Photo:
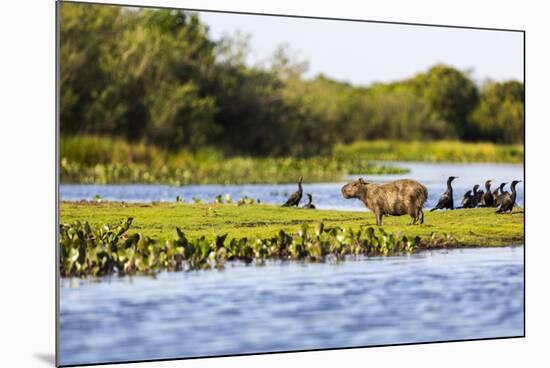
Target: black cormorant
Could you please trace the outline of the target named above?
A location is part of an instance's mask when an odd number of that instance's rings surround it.
[[[504,191],[504,186],[508,183],[501,183],[498,189],[493,192],[494,198],[494,207],[499,207],[501,203],[503,198],[510,195],[511,194],[507,191]]]
[[[303,192],[302,186],[302,182],[303,178],[301,175],[298,181],[298,190],[291,195],[288,199],[283,206],[283,207],[287,207],[298,206],[301,200]]]
[[[312,204],[312,195],[308,193],[306,194],[308,198],[308,203],[303,206],[303,208],[308,209],[314,209],[316,208],[315,205]]]
[[[453,210],[454,208],[453,190],[451,184],[454,179],[458,178],[459,177],[450,176],[447,181],[447,188],[446,190],[440,198],[436,206],[430,210],[430,212],[435,210],[438,209],[448,209]]]
[[[495,197],[502,193],[503,189],[503,187],[508,183],[501,183],[500,186],[495,189],[492,193],[494,197]]]
[[[464,195],[461,204],[462,206],[460,207],[465,208],[471,208],[472,198],[473,198],[472,191],[473,190],[468,190]]]
[[[504,195],[504,196],[501,203],[499,209],[495,212],[499,213],[512,212],[513,208],[515,204],[517,194],[516,189],[516,185],[522,180],[514,180],[511,184],[511,195],[508,196]]]
[[[474,208],[478,206],[481,203],[484,192],[485,191],[479,190],[478,191],[479,186],[480,185],[476,184],[473,189],[473,191],[472,196],[473,194],[472,203],[472,208]]]
[[[492,193],[491,192],[491,184],[492,180],[487,180],[485,183],[485,188],[486,190],[484,194],[483,193],[482,202],[483,206],[488,207],[492,207],[494,203],[494,197]]]

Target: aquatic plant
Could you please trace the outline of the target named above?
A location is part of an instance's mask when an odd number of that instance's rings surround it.
[[[78,137],[61,137],[61,182],[66,183],[99,184],[112,184],[135,183],[180,185],[201,184],[246,184],[269,183],[287,183],[302,175],[307,175],[307,182],[319,182],[340,180],[349,174],[396,174],[408,172],[402,168],[360,160],[351,161],[344,157],[337,158],[325,156],[316,156],[307,158],[287,157],[252,157],[234,156],[226,157],[220,152],[210,149],[194,152],[183,150],[176,152],[168,152],[151,145],[136,144],[105,137],[82,136]],[[111,158],[108,154],[109,149],[114,150]],[[151,152],[145,152],[149,146]]]
[[[250,205],[258,203],[259,205],[260,201],[261,200],[252,198],[245,196],[243,197],[238,199],[237,204],[239,206],[246,205]]]
[[[232,198],[230,194],[223,194],[225,195],[218,194],[214,199],[214,204],[231,204],[235,203]],[[256,199],[246,196],[237,199],[236,204],[239,206],[246,205],[250,205],[258,203],[260,203],[260,199]]]
[[[60,269],[62,277],[79,276],[100,276],[114,274],[123,275],[139,273],[153,274],[162,270],[172,271],[217,268],[223,267],[225,261],[238,260],[248,263],[263,263],[265,259],[323,261],[329,256],[337,260],[342,260],[347,256],[386,256],[413,252],[424,244],[418,236],[412,239],[400,234],[387,233],[381,228],[376,230],[372,227],[362,227],[356,231],[340,227],[327,227],[322,223],[312,226],[305,224],[296,233],[290,233],[280,230],[277,235],[270,237],[247,237],[227,239],[227,234],[219,235],[209,240],[204,236],[188,237],[180,228],[176,228],[176,235],[173,239],[162,241],[137,233],[128,234],[133,221],[131,217],[117,224],[93,227],[87,222],[78,221],[60,226]],[[430,242],[438,242],[438,237],[434,235]]]
[[[284,183],[307,173],[307,182],[318,182],[340,180],[347,175],[405,174],[407,169],[376,162],[388,160],[399,161],[460,162],[504,162],[519,163],[523,162],[523,145],[498,145],[490,143],[469,143],[454,141],[422,142],[418,141],[406,142],[380,140],[359,142],[348,145],[337,145],[332,156],[317,156],[306,158],[284,157],[250,157],[236,156],[226,157],[220,152],[210,149],[194,152],[184,150],[177,152],[166,152],[152,145],[139,143],[131,144],[125,141],[105,137],[82,136],[78,137],[61,137],[61,182],[66,183],[99,184],[116,183],[144,183],[155,184],[160,183],[172,185],[207,184]],[[112,150],[113,154],[109,156],[108,151]]]

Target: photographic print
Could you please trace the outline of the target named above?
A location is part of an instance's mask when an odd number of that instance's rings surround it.
[[[57,2],[58,125],[57,364],[64,366],[486,339],[524,337],[524,31],[196,10]]]

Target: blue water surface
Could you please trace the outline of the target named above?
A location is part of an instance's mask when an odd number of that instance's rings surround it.
[[[524,334],[524,318],[523,247],[427,251],[408,256],[361,258],[336,264],[322,263],[275,262],[260,266],[231,263],[222,271],[164,272],[154,277],[110,277],[97,280],[62,279],[60,287],[60,359],[62,364],[76,364],[134,360],[190,357],[279,351],[482,338],[520,336]]]
[[[230,194],[234,200],[246,196],[259,200],[263,203],[277,204],[284,203],[289,194],[293,193],[297,188],[296,183],[275,185],[271,184],[247,185],[193,185],[180,187],[164,185],[142,185],[138,184],[128,185],[75,185],[61,184],[60,189],[60,196],[62,200],[92,200],[96,194],[107,200],[134,202],[175,201],[177,196],[183,197],[185,201],[192,201],[193,196],[207,202],[212,202],[217,195]],[[523,179],[523,166],[512,164],[460,164],[438,163],[404,163],[399,162],[391,164],[410,169],[410,173],[397,175],[356,175],[349,178],[351,180],[361,176],[372,182],[384,182],[404,178],[411,178],[419,181],[428,188],[428,199],[424,208],[434,207],[445,188],[448,176],[460,176],[453,182],[455,204],[459,205],[464,193],[476,184],[480,184],[483,190],[486,179],[493,179],[493,190],[502,182],[509,182]],[[347,182],[323,183],[309,184],[305,173],[304,192],[313,194],[315,206],[320,209],[329,209],[352,210],[364,209],[364,205],[358,200],[345,200],[341,194],[341,187]],[[517,186],[518,192],[517,203],[523,206],[523,183]],[[302,204],[306,203],[305,195]],[[509,185],[505,188],[509,190]]]

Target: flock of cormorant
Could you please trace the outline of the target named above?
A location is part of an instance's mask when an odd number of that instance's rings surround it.
[[[491,186],[492,180],[485,181],[485,191],[479,189],[480,185],[476,184],[472,190],[468,190],[464,195],[459,208],[493,207],[498,208],[496,212],[501,213],[511,212],[516,202],[517,193],[516,186],[522,180],[513,180],[510,186],[511,192],[503,190],[507,183],[501,183],[497,190],[491,191]],[[447,188],[440,198],[436,206],[429,211],[434,211],[440,209],[444,209],[455,210],[452,183],[458,177],[450,176],[447,181]],[[292,194],[282,206],[285,207],[298,207],[303,195],[303,189],[302,184],[303,178],[301,175],[298,181],[298,190]],[[309,209],[315,209],[313,202],[312,194],[307,193],[308,201],[302,208]]]
[[[513,180],[510,186],[511,192],[504,191],[504,188],[507,183],[501,183],[498,189],[491,192],[491,180],[487,180],[485,183],[485,191],[479,189],[480,185],[474,185],[473,189],[466,192],[463,197],[460,208],[491,207],[498,207],[497,213],[511,212],[516,202],[517,193],[516,190],[516,185],[522,181],[520,180]],[[447,181],[447,188],[439,200],[436,206],[429,211],[433,211],[439,209],[447,209],[454,210],[454,205],[452,181],[459,177],[450,176]]]

